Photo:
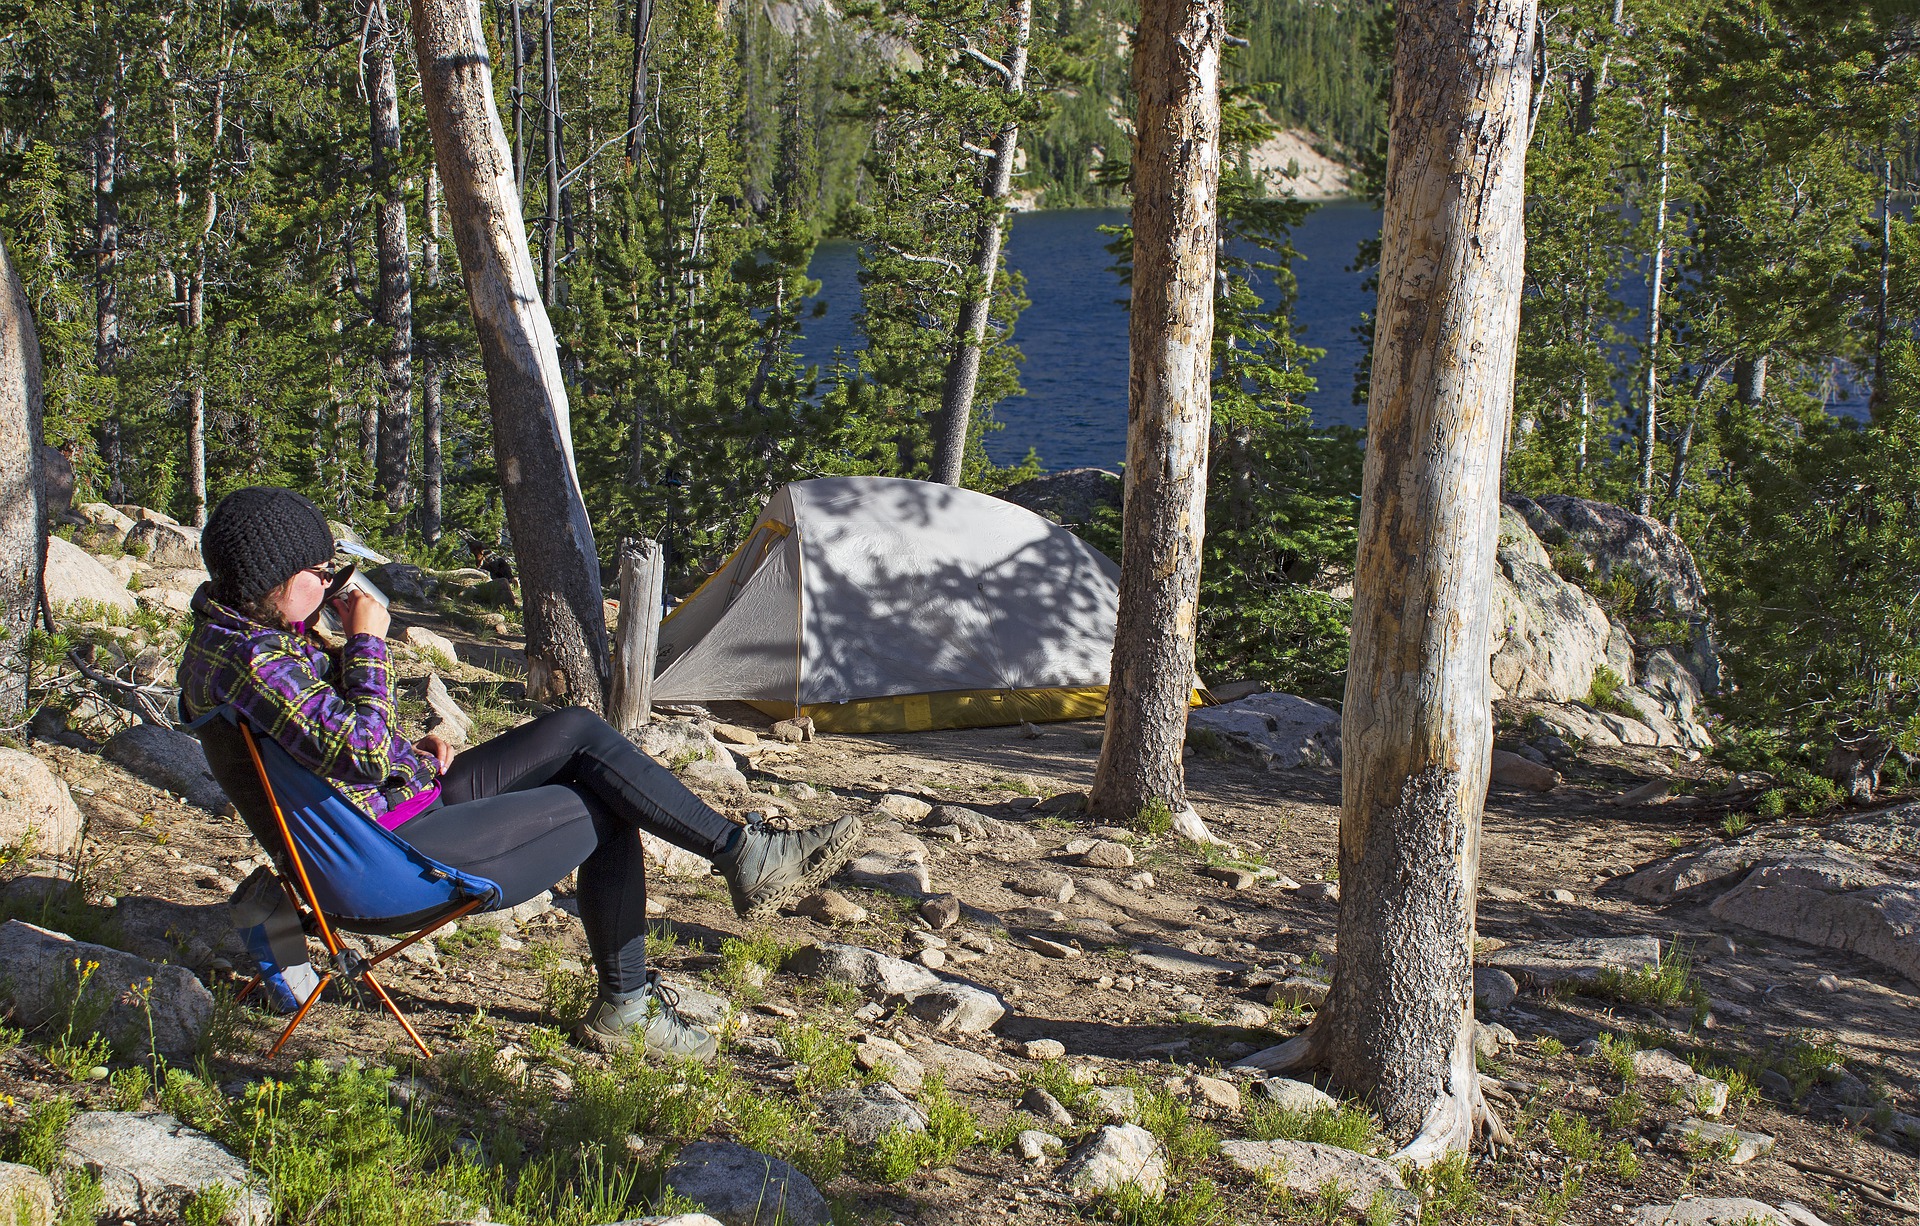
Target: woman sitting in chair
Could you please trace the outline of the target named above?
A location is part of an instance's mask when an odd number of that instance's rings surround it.
[[[580,915],[599,978],[599,996],[576,1032],[580,1040],[603,1047],[638,1039],[653,1054],[706,1060],[715,1053],[716,1039],[678,1015],[669,993],[645,967],[644,865],[639,830],[711,860],[726,879],[738,914],[757,919],[837,871],[850,854],[860,821],[854,816],[803,831],[780,832],[754,821],[738,826],[706,805],[598,716],[581,707],[554,711],[455,755],[443,739],[430,735],[410,744],[398,729],[388,675],[388,612],[378,600],[355,589],[334,597],[334,540],[321,511],[307,498],[287,489],[253,486],[228,495],[209,517],[200,545],[211,579],[193,597],[194,628],[180,669],[183,705],[190,717],[229,703],[255,727],[358,805],[373,820],[436,861],[499,882],[509,903],[533,896],[578,867]],[[344,648],[329,653],[307,629],[329,599],[347,633]]]

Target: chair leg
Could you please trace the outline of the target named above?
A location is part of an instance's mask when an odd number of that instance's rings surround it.
[[[275,1057],[310,1010],[319,1000],[324,989],[334,976],[334,972],[328,971],[320,980],[313,991],[292,1018],[268,1053],[268,1059]]]
[[[406,1017],[393,1001],[384,988],[372,975],[370,971],[363,969],[358,977],[370,987],[386,1008],[395,1018],[424,1057],[432,1058],[432,1053]]]
[[[432,924],[414,933],[405,939],[387,948],[371,958],[365,960],[365,965],[371,966],[377,965],[433,933],[442,927],[468,914],[480,905],[481,900],[474,899]]]
[[[264,981],[262,976],[254,975],[235,999],[235,1005],[243,1004],[247,999]]]

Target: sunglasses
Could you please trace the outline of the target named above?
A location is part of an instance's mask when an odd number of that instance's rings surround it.
[[[319,566],[307,568],[321,580],[324,586],[323,603],[331,601],[338,597],[354,576],[356,568],[355,564],[348,564],[342,567]]]

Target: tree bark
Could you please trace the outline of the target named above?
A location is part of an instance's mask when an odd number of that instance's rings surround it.
[[[1472,971],[1480,821],[1491,765],[1491,614],[1503,445],[1511,410],[1524,260],[1524,144],[1535,7],[1531,0],[1403,0],[1399,3],[1377,315],[1348,675],[1342,721],[1343,797],[1339,850],[1338,968],[1328,1001],[1306,1033],[1247,1062],[1272,1070],[1324,1062],[1344,1088],[1368,1096],[1390,1134],[1407,1142],[1397,1157],[1424,1165],[1467,1146],[1482,1127],[1506,1139],[1480,1093],[1472,1045]]]
[[[421,527],[424,539],[431,544],[440,540],[443,517],[443,469],[442,446],[443,414],[443,361],[429,343],[423,355],[421,485],[420,495]],[[440,289],[440,250],[439,185],[437,169],[429,164],[423,203],[425,226],[422,256],[423,279],[431,297]]]
[[[27,297],[0,239],[0,722],[13,723],[26,706],[29,659],[27,645],[41,591],[47,527],[47,508],[41,479],[42,391],[40,351]]]
[[[652,0],[635,0],[632,22],[632,50],[626,155],[629,168],[637,163],[644,145],[644,125],[648,100],[648,74],[647,57],[653,6]]]
[[[1659,141],[1659,162],[1655,241],[1649,289],[1646,368],[1641,444],[1642,469],[1637,496],[1636,511],[1644,516],[1651,512],[1657,432],[1658,368],[1661,334],[1668,203],[1671,107],[1663,105]]]
[[[1762,353],[1751,357],[1736,360],[1734,367],[1734,388],[1736,397],[1740,403],[1752,407],[1764,402],[1768,367],[1768,354]]]
[[[96,353],[95,372],[104,380],[114,380],[121,348],[118,303],[119,204],[116,182],[119,136],[117,98],[124,72],[124,57],[115,53],[112,79],[100,85],[103,91],[97,113],[94,155]],[[108,501],[118,504],[126,502],[122,424],[116,395],[103,424],[102,451],[109,475]]]
[[[939,428],[932,469],[933,481],[950,485],[960,485],[972,410],[1006,224],[1006,209],[1018,146],[1019,129],[1016,121],[1004,124],[988,161],[983,187],[985,213],[977,227],[969,293],[956,320],[956,348],[945,373]],[[1007,94],[1016,101],[1024,91],[1031,29],[1032,0],[1011,0],[1015,40],[1008,62],[999,68]]]
[[[511,61],[512,68],[511,101],[513,132],[513,164],[516,193],[523,194],[526,165],[526,150],[524,126],[525,102],[525,46],[521,17],[523,0],[510,0],[512,50]]]
[[[204,327],[204,313],[207,249],[219,215],[219,202],[213,170],[224,135],[224,97],[236,39],[229,35],[225,44],[222,69],[214,88],[208,136],[209,164],[199,231],[193,248],[184,301],[184,325],[188,339],[189,380],[187,409],[189,522],[204,527],[208,515],[209,497],[206,458],[206,361]]]
[[[410,0],[422,88],[454,240],[481,349],[503,498],[524,594],[530,695],[542,701],[566,700],[602,710],[608,665],[607,634],[594,538],[579,487],[571,445],[568,398],[561,376],[554,331],[539,294],[513,177],[513,158],[495,106],[479,0]]]
[[[1104,741],[1090,796],[1092,811],[1109,822],[1131,822],[1156,801],[1178,813],[1186,808],[1182,762],[1187,707],[1192,693],[1210,412],[1220,133],[1219,75],[1224,18],[1223,0],[1143,0],[1132,71],[1140,93],[1133,153],[1134,261],[1130,315],[1129,423],[1120,586]]]
[[[375,69],[369,107],[373,181],[378,198],[375,210],[375,232],[379,279],[374,317],[388,335],[380,358],[385,395],[379,422],[375,469],[377,480],[390,514],[400,515],[411,500],[409,467],[412,435],[412,375],[413,321],[411,254],[404,187],[398,168],[402,156],[394,29],[384,0],[368,0]]]
[[[561,211],[559,149],[559,91],[554,39],[553,0],[544,0],[542,28],[543,48],[543,107],[546,192],[546,207],[541,226],[542,242],[541,285],[545,303],[550,309],[556,302],[557,257],[556,231]]]

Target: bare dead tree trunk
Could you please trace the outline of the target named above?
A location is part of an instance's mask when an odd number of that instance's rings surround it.
[[[513,132],[513,163],[516,192],[523,195],[526,169],[526,149],[524,125],[525,105],[525,46],[521,17],[523,0],[510,0],[512,51],[511,62],[512,68],[511,101]]]
[[[429,544],[439,541],[442,530],[443,467],[442,448],[443,414],[443,361],[430,343],[423,357],[421,485],[421,525],[423,536]],[[422,256],[423,279],[430,296],[436,296],[440,286],[440,247],[439,184],[437,168],[430,164],[427,169],[423,207],[425,226]]]
[[[559,144],[559,92],[554,41],[553,0],[544,0],[542,9],[544,158],[546,185],[546,210],[541,224],[542,246],[541,284],[544,302],[550,309],[556,302],[556,230],[561,212],[561,180]]]
[[[647,56],[653,7],[652,0],[636,0],[632,18],[632,50],[626,157],[629,167],[637,164],[644,145],[644,125],[648,100],[648,75]]]
[[[94,368],[104,381],[114,379],[121,348],[118,304],[119,204],[116,188],[119,135],[117,100],[125,66],[124,57],[116,53],[112,78],[101,84],[94,149],[96,351]],[[122,423],[116,395],[103,424],[102,450],[108,471],[108,501],[118,504],[126,501]]]
[[[209,503],[206,461],[206,444],[204,303],[207,247],[218,219],[218,196],[210,168],[200,228],[187,288],[185,320],[190,342],[191,369],[188,396],[189,492],[192,524],[205,526]],[[226,80],[224,71],[214,93],[210,131],[210,147],[217,151],[224,134],[224,99]]]
[[[1659,161],[1655,240],[1649,289],[1646,371],[1641,443],[1642,472],[1637,495],[1636,511],[1643,516],[1650,515],[1657,436],[1658,365],[1661,335],[1668,200],[1671,107],[1663,104],[1659,142]]]
[[[369,108],[373,182],[378,198],[375,210],[375,236],[379,277],[374,316],[387,335],[380,359],[386,399],[380,414],[375,467],[376,477],[390,513],[400,515],[411,500],[409,467],[412,435],[412,380],[413,317],[411,252],[404,187],[399,170],[402,153],[397,84],[395,31],[384,0],[367,0],[371,7],[367,18],[375,64]]]
[[[13,723],[24,710],[28,688],[28,642],[40,596],[47,529],[47,509],[41,476],[42,402],[41,357],[28,299],[0,240],[0,722]]]
[[[977,227],[968,295],[956,319],[956,347],[945,374],[938,436],[935,441],[932,480],[949,485],[960,485],[972,410],[1006,224],[1006,209],[1018,146],[1018,123],[1010,121],[1003,126],[987,164],[984,185],[984,214]],[[1015,42],[1005,65],[976,51],[972,53],[999,77],[1007,94],[1016,101],[1024,90],[1031,30],[1032,0],[1011,0]]]
[[[1120,589],[1103,747],[1090,794],[1092,812],[1109,822],[1131,822],[1156,801],[1179,813],[1187,808],[1182,761],[1187,707],[1192,694],[1201,548],[1205,523],[1206,447],[1210,425],[1218,180],[1221,151],[1219,80],[1224,17],[1223,0],[1143,0],[1132,73],[1140,92],[1133,152],[1134,262],[1130,316],[1129,424]]]
[[[479,0],[412,0],[414,34],[426,108],[455,244],[482,352],[503,499],[517,555],[525,607],[530,694],[543,701],[572,701],[601,711],[608,669],[607,632],[593,533],[579,488],[570,439],[569,407],[551,323],[541,300],[513,178],[513,160],[493,97]]]
[[[1472,1044],[1472,971],[1480,821],[1490,769],[1490,626],[1503,446],[1511,410],[1523,268],[1524,141],[1529,87],[1526,57],[1536,18],[1533,0],[1402,0],[1398,8],[1379,290],[1348,677],[1344,705],[1338,966],[1328,1001],[1305,1033],[1246,1062],[1269,1070],[1324,1063],[1344,1087],[1369,1097],[1391,1136],[1408,1141],[1396,1157],[1424,1165],[1468,1146],[1482,1128],[1506,1137],[1481,1095]]]

